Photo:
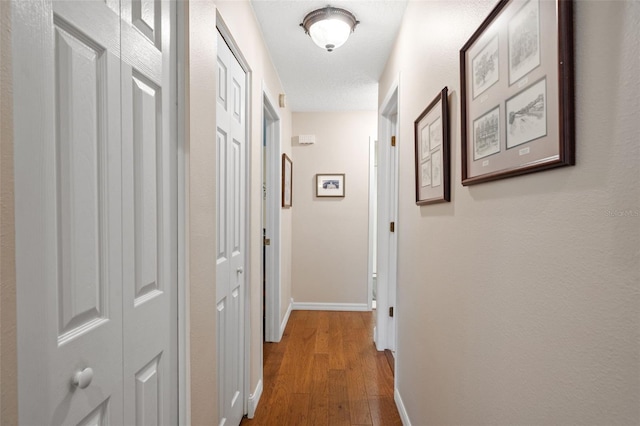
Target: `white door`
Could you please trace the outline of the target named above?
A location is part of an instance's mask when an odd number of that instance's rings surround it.
[[[245,246],[245,200],[246,182],[245,178],[246,134],[245,122],[246,116],[246,75],[222,37],[218,33],[218,80],[216,118],[217,122],[216,148],[217,176],[216,188],[217,198],[217,255],[216,282],[217,336],[220,424],[239,425],[244,411],[243,381],[244,377],[244,338]]]
[[[175,150],[175,138],[171,132],[173,117],[167,105],[156,100],[170,80],[163,68],[156,77],[158,58],[135,46],[133,32],[129,18],[122,17],[120,2],[109,1],[73,1],[13,2],[15,146],[16,245],[18,316],[18,396],[20,424],[29,425],[175,424],[177,417],[177,393],[171,386],[177,382],[176,340],[169,340],[177,331],[175,312],[175,266],[178,260],[169,245],[175,245],[175,196],[167,163],[170,150]],[[141,95],[129,86],[129,96],[120,96],[127,91],[127,75],[121,73],[121,58],[128,51],[126,58],[135,56],[141,60],[139,79],[154,86],[155,95]],[[159,2],[138,2],[138,17],[144,22],[163,20],[163,31],[170,35],[169,9]],[[143,164],[135,156],[133,146],[147,146],[156,143],[157,155]],[[144,285],[132,278],[132,271],[142,271]],[[167,43],[160,63],[171,53]],[[136,251],[139,238],[144,239],[144,248]],[[158,266],[155,276],[151,270],[154,260]],[[144,174],[143,183],[131,177]],[[142,217],[141,223],[131,217]]]
[[[155,1],[121,0],[122,21],[121,70],[123,177],[123,305],[124,331],[123,339],[124,401],[124,425],[177,425],[177,227],[176,166],[175,89],[174,67],[175,59],[171,35],[175,3]]]
[[[264,132],[264,166],[266,170],[266,199],[263,206],[265,210],[264,221],[264,227],[266,231],[264,248],[265,252],[264,263],[264,305],[265,311],[264,340],[268,342],[279,342],[281,338],[280,308],[281,304],[280,297],[280,258],[281,254],[280,229],[281,195],[280,196],[282,161],[280,142],[280,120],[276,108],[268,95],[264,92],[263,96]]]

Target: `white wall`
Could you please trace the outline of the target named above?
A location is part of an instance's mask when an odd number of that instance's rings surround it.
[[[640,423],[639,325],[640,237],[639,50],[640,4],[634,1],[575,1],[576,166],[467,187],[461,187],[459,50],[492,8],[495,1],[409,2],[396,45],[382,77],[379,91],[381,99],[400,72],[400,165],[399,260],[397,317],[398,325],[398,390],[413,425],[445,424],[630,425]],[[413,121],[444,85],[449,86],[452,141],[452,203],[419,207],[414,204]]]
[[[377,119],[375,110],[358,112],[297,112],[293,114],[292,136],[312,134],[316,136],[316,143],[312,145],[293,144],[293,189],[292,292],[295,303],[354,303],[367,305],[368,297],[367,291],[369,138],[377,135]],[[315,177],[317,173],[345,173],[345,198],[315,198]]]

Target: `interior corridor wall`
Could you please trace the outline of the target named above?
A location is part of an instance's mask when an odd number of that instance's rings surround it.
[[[368,236],[369,138],[377,135],[377,116],[375,111],[340,112],[294,112],[292,120],[292,133],[294,137],[300,135],[315,135],[316,143],[311,145],[293,144],[293,217],[292,294],[295,302],[332,304],[339,303],[358,304],[365,307],[368,301],[367,263],[368,257]],[[316,173],[331,174],[345,173],[345,198],[319,198],[315,196],[315,177]]]
[[[575,1],[576,166],[465,187],[461,186],[459,50],[494,6],[494,1],[410,1],[394,48],[378,87],[382,100],[400,74],[400,138],[399,225],[397,390],[412,424],[533,424],[628,425],[640,423],[639,289],[640,277],[640,125],[639,50],[640,4],[635,1]],[[449,86],[452,142],[452,202],[418,207],[414,199],[414,174],[413,121],[444,86]]]
[[[250,160],[249,201],[249,227],[247,231],[250,237],[247,264],[250,274],[247,288],[250,293],[250,349],[249,394],[254,392],[261,377],[262,329],[262,236],[261,225],[262,179],[262,92],[263,88],[276,97],[284,91],[265,45],[251,5],[248,0],[221,1],[189,1],[189,76],[191,84],[189,94],[188,128],[190,143],[188,155],[190,171],[189,208],[189,265],[191,366],[190,371],[191,423],[195,425],[215,424],[217,420],[216,402],[217,388],[215,346],[215,175],[215,145],[216,35],[216,14],[220,15],[250,68],[251,107],[249,112],[248,156]],[[291,212],[282,211],[282,224],[281,291],[284,299],[290,300],[291,288]],[[282,150],[291,156],[291,111],[287,108],[280,108]]]
[[[251,69],[251,99],[249,139],[250,143],[249,152],[251,173],[249,187],[249,218],[251,279],[250,284],[251,359],[250,392],[255,390],[262,368],[260,355],[262,348],[262,246],[262,172],[263,110],[263,89],[277,101],[279,93],[285,93],[262,36],[261,31],[249,0],[215,1],[218,10]],[[281,214],[281,300],[286,300],[287,304],[281,308],[280,320],[283,321],[291,294],[291,237],[292,227],[291,210],[282,209]],[[291,156],[291,110],[287,108],[278,108],[281,130],[281,151]]]

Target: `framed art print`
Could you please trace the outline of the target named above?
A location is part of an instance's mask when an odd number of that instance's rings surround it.
[[[415,183],[416,205],[422,205],[450,201],[450,173],[448,97],[448,88],[444,87],[414,122],[415,142]]]
[[[290,158],[284,153],[282,155],[282,185],[281,183],[282,191],[281,197],[282,201],[282,208],[290,208],[292,205],[292,162]]]
[[[345,197],[345,174],[316,174],[316,197]]]
[[[461,129],[462,185],[468,185],[575,164],[573,49],[573,0],[501,0],[460,51],[461,89]]]

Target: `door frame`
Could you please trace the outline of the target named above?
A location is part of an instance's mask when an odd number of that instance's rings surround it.
[[[396,350],[396,327],[397,321],[391,320],[388,315],[389,307],[394,306],[394,318],[397,318],[398,308],[396,302],[397,271],[398,209],[398,161],[397,148],[400,144],[399,131],[399,75],[392,84],[379,109],[378,179],[378,203],[377,268],[377,292],[376,329],[374,335],[376,346],[379,351],[387,349]],[[389,229],[389,222],[395,222],[395,231],[392,235]],[[391,136],[396,136],[396,147],[392,148],[390,142]]]
[[[244,335],[243,390],[243,415],[248,413],[250,390],[251,321],[250,317],[251,285],[251,231],[250,224],[251,200],[251,160],[252,156],[251,141],[251,115],[252,71],[248,63],[231,32],[216,7],[216,28],[220,33],[245,73],[245,82],[246,86],[245,95],[245,135],[246,139],[245,174],[245,209],[244,218],[245,234],[244,273],[245,277],[244,306],[244,320],[242,326]],[[216,57],[218,53],[216,45]]]
[[[188,221],[189,215],[188,196],[189,157],[187,153],[186,103],[187,99],[186,88],[186,65],[188,61],[188,41],[184,35],[188,29],[187,6],[187,2],[176,2],[176,28],[175,41],[176,45],[177,101],[177,194],[177,258],[178,262],[177,269],[178,337],[178,418],[179,424],[191,424],[190,389],[190,349],[189,326],[187,319],[190,314],[190,309],[188,291]]]
[[[266,296],[265,331],[264,340],[268,342],[280,342],[282,335],[280,320],[281,300],[281,272],[280,268],[281,250],[281,194],[279,190],[280,186],[281,152],[281,122],[274,99],[267,90],[265,81],[262,84],[263,114],[264,149],[262,154],[266,156],[267,170],[266,183],[267,187],[266,200],[261,201],[266,204],[261,211],[266,207],[266,221],[262,228],[269,231],[266,237],[271,239],[270,249],[266,250],[265,261]]]
[[[375,251],[373,246],[377,246],[377,190],[378,185],[377,174],[377,146],[378,142],[376,137],[369,137],[369,222],[368,227],[369,231],[368,258],[368,274],[367,278],[368,288],[368,310],[372,310],[373,306],[373,276],[374,266],[377,272],[377,247]]]

